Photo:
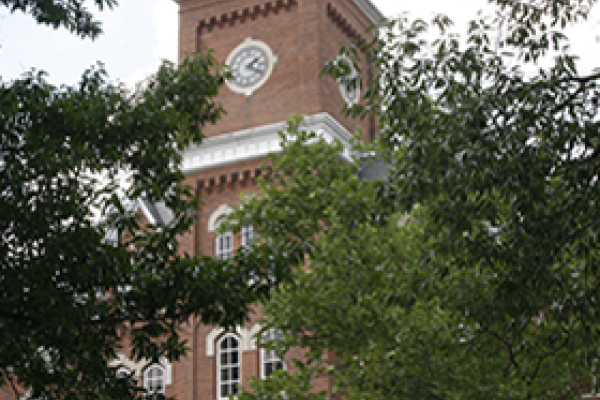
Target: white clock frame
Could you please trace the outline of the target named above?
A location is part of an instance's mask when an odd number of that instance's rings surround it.
[[[234,48],[229,54],[226,60],[226,65],[230,65],[233,59],[238,52],[249,46],[255,46],[263,50],[267,56],[268,60],[268,67],[264,77],[253,86],[251,87],[241,87],[235,84],[235,82],[231,80],[226,80],[225,82],[229,89],[234,92],[250,96],[263,85],[267,82],[273,71],[274,67],[278,60],[278,57],[274,54],[269,46],[265,42],[247,37],[244,41]]]
[[[356,96],[355,100],[349,99],[347,85],[347,80],[346,82],[342,79],[338,79],[338,81],[340,92],[344,100],[348,106],[352,106],[360,102],[360,98],[361,94],[359,82],[358,80],[355,80],[355,84]],[[349,64],[351,72],[347,79],[353,79],[358,77],[358,73],[352,61],[346,54],[338,56],[337,61],[342,60]]]

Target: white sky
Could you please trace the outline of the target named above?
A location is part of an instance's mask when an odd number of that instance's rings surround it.
[[[177,60],[178,6],[173,0],[120,0],[120,5],[112,11],[96,12],[95,16],[103,22],[104,34],[94,41],[77,38],[63,29],[56,30],[36,24],[33,19],[20,13],[10,14],[5,7],[0,7],[0,77],[4,80],[11,80],[33,67],[48,71],[50,81],[56,84],[63,83],[74,84],[86,68],[100,60],[104,63],[111,79],[123,81],[130,85],[142,79],[157,68],[160,59]],[[386,15],[393,15],[407,10],[414,16],[430,17],[435,12],[447,13],[458,25],[476,14],[477,9],[485,6],[485,0],[423,0],[411,1],[389,0],[371,0]],[[600,66],[600,6],[596,6],[590,21],[571,33],[573,50],[582,55],[585,70]]]

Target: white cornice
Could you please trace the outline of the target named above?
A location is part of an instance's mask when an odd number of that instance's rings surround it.
[[[385,17],[373,3],[369,0],[352,0],[355,4],[369,19],[373,24],[379,24]]]
[[[182,170],[186,174],[265,157],[269,153],[281,151],[279,132],[284,131],[286,127],[286,122],[281,122],[242,130],[208,139],[198,146],[192,146],[183,152]],[[329,143],[337,139],[344,145],[344,157],[350,157],[350,148],[351,133],[326,112],[306,117],[303,126],[304,131],[312,131]]]
[[[377,24],[381,22],[384,18],[384,16],[373,3],[369,0],[352,0],[355,4],[369,19],[373,24]],[[180,0],[173,0],[177,3],[180,3]]]

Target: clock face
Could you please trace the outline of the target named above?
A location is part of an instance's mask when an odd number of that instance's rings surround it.
[[[228,57],[226,62],[230,69],[232,75],[232,79],[226,81],[228,87],[235,92],[250,95],[267,81],[272,71],[274,64],[277,60],[266,43],[248,38],[235,48]]]
[[[264,50],[256,46],[251,45],[238,50],[233,57],[230,66],[231,71],[233,75],[233,82],[238,86],[244,88],[249,88],[254,86],[263,79],[264,79],[268,70],[269,62],[268,56]]]
[[[337,60],[341,60],[350,68],[349,74],[343,77],[339,78],[338,82],[339,84],[340,92],[342,96],[348,105],[351,106],[359,102],[360,98],[360,90],[359,85],[358,74],[351,60],[346,56],[342,56]]]

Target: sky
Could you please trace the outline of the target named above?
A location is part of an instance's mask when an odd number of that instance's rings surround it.
[[[172,0],[119,0],[120,5],[111,11],[95,12],[96,17],[103,23],[104,34],[95,40],[77,38],[64,29],[55,29],[36,24],[32,18],[21,13],[10,14],[5,7],[0,7],[0,78],[5,81],[17,78],[24,72],[32,68],[43,69],[49,73],[48,79],[55,84],[75,84],[84,70],[100,61],[104,63],[111,80],[117,80],[132,86],[157,69],[161,59],[176,61],[178,41],[178,4]],[[448,14],[459,26],[475,15],[478,9],[485,6],[485,0],[425,0],[413,1],[391,0],[371,0],[385,16],[391,16],[407,11],[413,16],[429,18],[436,12]],[[571,32],[573,50],[582,56],[582,64],[586,70],[600,66],[600,6],[596,6],[588,23]]]

